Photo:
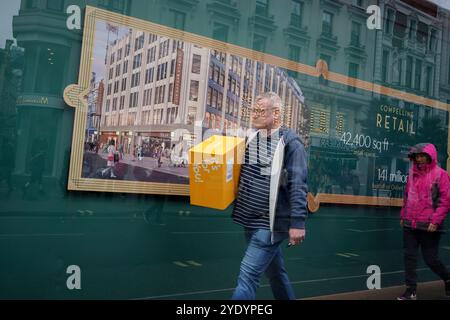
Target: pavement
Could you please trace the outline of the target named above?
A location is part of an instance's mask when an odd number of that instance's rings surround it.
[[[167,159],[164,159],[161,167],[158,167],[157,160],[149,157],[145,157],[141,160],[135,160],[131,158],[133,157],[126,154],[124,158],[115,164],[114,171],[117,180],[154,182],[161,183],[189,184],[188,171],[188,167],[175,167],[169,166]],[[91,178],[112,179],[109,173],[105,174],[101,174],[99,169],[107,169],[107,154],[98,154],[91,152],[86,152],[84,156],[84,161],[82,173],[83,177]]]
[[[344,293],[306,298],[301,300],[395,300],[404,292],[405,288],[402,284],[401,286],[394,286],[380,289],[349,292]],[[442,281],[431,281],[429,282],[419,283],[417,290],[417,300],[450,300],[450,297],[445,295],[444,284]]]
[[[234,289],[245,244],[242,228],[231,221],[231,206],[225,210],[215,210],[189,205],[188,197],[141,196],[80,192],[61,199],[46,193],[35,199],[20,200],[14,192],[9,199],[3,198],[0,213],[0,251],[5,259],[0,259],[0,299],[187,299],[202,300],[229,299]],[[386,208],[324,206],[307,221],[307,238],[301,246],[292,248],[282,247],[286,267],[297,298],[332,299],[394,299],[402,292],[403,268],[401,230],[398,224],[398,210]],[[437,280],[436,276],[419,260],[418,273],[420,284],[418,293],[420,299],[443,299],[443,293],[438,284],[428,288],[428,282]],[[367,270],[368,265],[379,265],[381,272],[381,290],[366,292]],[[67,290],[67,266],[79,265],[82,276],[82,290]],[[447,233],[441,240],[441,257],[445,264],[450,262],[450,239]],[[263,279],[256,299],[274,299],[267,279]]]
[[[161,158],[162,162],[161,167],[158,167],[157,159],[150,157],[142,157],[141,161],[138,158],[134,159],[132,155],[124,154],[123,159],[120,160],[120,162],[130,165],[147,169],[150,169],[154,171],[171,174],[187,178],[189,177],[188,167],[175,167],[171,164],[170,160],[164,157]],[[99,152],[98,155],[106,161],[107,159],[107,154]],[[90,153],[95,154],[92,152],[86,151],[86,153]]]

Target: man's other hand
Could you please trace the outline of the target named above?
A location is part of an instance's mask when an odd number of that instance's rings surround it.
[[[292,245],[298,245],[305,239],[306,231],[305,229],[296,229],[292,228],[290,229],[289,230],[289,243]]]

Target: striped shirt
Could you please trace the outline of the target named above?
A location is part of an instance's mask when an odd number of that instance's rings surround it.
[[[260,132],[255,136],[246,148],[244,162],[241,167],[241,171],[239,181],[239,189],[232,215],[234,222],[248,228],[253,228],[270,229],[269,214],[270,177],[273,156],[279,140],[279,130],[266,137],[261,137]]]

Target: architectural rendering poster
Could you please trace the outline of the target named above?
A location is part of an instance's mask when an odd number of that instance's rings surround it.
[[[307,141],[309,124],[302,91],[297,82],[287,70],[270,63],[267,59],[251,58],[257,54],[250,50],[244,55],[240,55],[223,43],[214,40],[209,43],[197,36],[150,23],[128,18],[97,9],[87,8],[80,78],[87,80],[86,84],[79,84],[84,100],[78,110],[80,124],[74,128],[74,142],[69,189],[137,193],[189,194],[188,150],[213,134],[236,135],[250,128],[250,109],[252,99],[262,92],[275,91],[280,95],[285,105],[283,123],[297,132]],[[70,100],[71,90],[77,90],[77,86],[69,86],[66,90],[66,100]]]

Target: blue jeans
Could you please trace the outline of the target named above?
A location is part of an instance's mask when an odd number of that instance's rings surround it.
[[[265,273],[269,280],[275,300],[291,300],[295,299],[294,293],[286,272],[280,246],[282,241],[272,244],[271,241],[271,234],[270,230],[260,229],[251,229],[245,228],[245,236],[248,246],[244,257],[241,263],[240,272],[238,280],[238,284],[232,296],[232,300],[254,300],[256,297],[256,291],[259,286],[262,274]]]

